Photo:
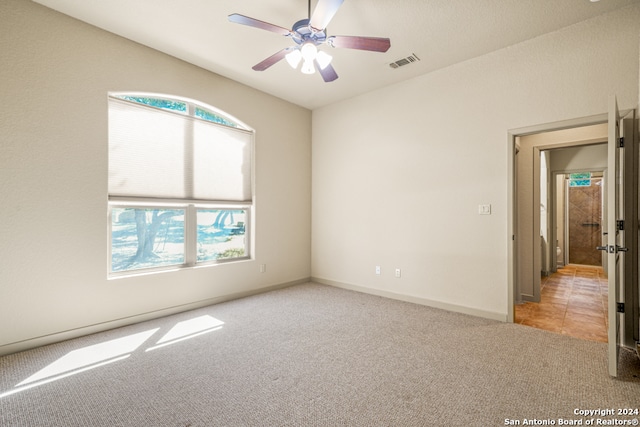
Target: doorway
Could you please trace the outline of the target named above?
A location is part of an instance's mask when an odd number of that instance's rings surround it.
[[[638,174],[640,158],[638,154],[638,121],[635,110],[619,111],[615,96],[610,96],[608,114],[509,131],[508,137],[509,172],[508,189],[508,231],[511,237],[508,249],[508,321],[515,322],[515,306],[522,302],[540,302],[541,264],[539,199],[540,191],[539,151],[566,146],[597,144],[598,140],[558,137],[564,130],[572,132],[586,129],[592,126],[604,125],[607,144],[605,191],[606,207],[603,211],[606,221],[607,244],[598,249],[606,251],[607,287],[608,359],[609,375],[617,376],[619,350],[623,347],[636,348],[640,327],[639,304],[640,283],[638,279]],[[547,136],[553,134],[557,137],[524,145],[520,141],[523,136]],[[522,182],[527,180],[532,185],[524,187],[530,194],[521,193]],[[523,152],[528,156],[527,161],[521,161]],[[532,221],[526,222],[527,214]]]
[[[531,275],[538,275],[530,283],[530,293],[523,292],[522,301],[515,306],[514,322],[529,326],[579,338],[607,343],[607,278],[603,269],[601,252],[595,248],[602,245],[603,235],[606,231],[603,206],[606,195],[603,191],[604,175],[607,165],[606,125],[584,128],[540,133],[532,136],[519,138],[520,152],[527,149],[531,154],[529,161],[533,165],[530,172],[536,177],[531,180],[531,188],[519,187],[519,198],[535,197],[531,215],[518,215],[524,229],[539,229],[539,252],[532,251],[529,260]],[[518,159],[518,167],[526,171],[527,156]],[[580,138],[571,136],[579,131],[589,131]],[[539,267],[534,267],[530,259],[539,258]],[[559,134],[564,138],[560,144],[554,143]],[[519,179],[527,181],[521,172]]]
[[[512,283],[509,296],[514,303],[531,302],[540,302],[541,272],[548,274],[556,270],[556,248],[558,239],[553,212],[555,203],[551,203],[556,192],[552,185],[552,172],[557,171],[605,170],[607,166],[607,157],[606,144],[601,145],[607,138],[607,123],[578,125],[558,130],[536,129],[513,136],[513,178],[511,182],[513,208],[510,212],[510,230],[512,235],[511,260],[509,264]],[[513,322],[513,307],[510,307],[509,320]]]
[[[583,171],[575,173],[564,173],[556,174],[556,188],[560,193],[556,198],[558,215],[556,221],[558,244],[556,249],[558,266],[564,266],[570,264],[578,265],[603,266],[603,253],[595,248],[603,245],[604,209],[604,181],[602,172],[594,171]],[[564,232],[564,236],[559,235]]]

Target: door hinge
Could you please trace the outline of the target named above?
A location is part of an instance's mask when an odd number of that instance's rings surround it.
[[[616,227],[618,231],[623,231],[624,229],[624,220],[617,220],[616,223]]]
[[[620,137],[618,141],[619,142],[618,146],[621,148],[624,148],[624,137]]]
[[[622,302],[618,302],[617,305],[617,312],[620,313],[624,313],[625,311],[625,304]]]

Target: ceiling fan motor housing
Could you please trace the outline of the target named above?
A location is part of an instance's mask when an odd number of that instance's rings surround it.
[[[318,30],[313,28],[309,25],[310,19],[303,19],[298,21],[293,25],[292,30],[292,38],[296,44],[301,45],[307,42],[311,42],[316,45],[321,44],[325,42],[327,38],[325,30]]]

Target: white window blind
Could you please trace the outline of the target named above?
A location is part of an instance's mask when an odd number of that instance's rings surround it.
[[[252,132],[217,124],[176,113],[112,98],[109,98],[109,167],[108,190],[110,196],[116,196],[251,202],[252,197],[251,184],[251,156]]]

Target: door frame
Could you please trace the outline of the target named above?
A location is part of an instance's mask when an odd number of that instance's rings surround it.
[[[551,171],[551,179],[552,183],[551,187],[550,196],[552,200],[550,203],[552,212],[551,219],[549,222],[550,233],[552,242],[558,240],[557,230],[558,222],[557,189],[556,182],[559,177],[574,173],[589,172],[594,173],[602,173],[602,202],[601,222],[600,245],[605,244],[602,240],[602,234],[606,229],[606,224],[607,214],[606,210],[607,190],[607,178],[606,174],[607,168],[602,168],[595,167],[591,168],[583,168],[571,170],[567,170]],[[568,202],[568,183],[564,182],[562,187],[565,187],[565,197],[564,208],[565,212],[564,223],[564,236],[565,247],[563,251],[563,255],[567,260],[569,255],[568,246],[568,225],[567,227],[569,209]],[[551,271],[555,272],[558,266],[556,258],[552,256]],[[606,256],[601,254],[602,267],[606,270]],[[602,146],[606,144],[603,140]],[[553,246],[550,250],[554,249]]]
[[[623,275],[624,279],[622,292],[619,296],[625,304],[625,313],[620,317],[622,335],[621,339],[623,347],[636,348],[636,342],[640,342],[640,303],[639,294],[640,290],[639,275],[638,231],[639,223],[639,200],[640,196],[638,187],[629,183],[639,183],[640,158],[639,154],[639,127],[638,112],[636,111],[632,117],[621,111],[621,129],[624,140],[624,164],[623,168],[625,175],[625,189],[623,209],[623,216],[625,223],[625,229],[636,231],[624,233],[624,246],[633,249],[624,255],[631,258],[631,262],[625,262]]]

